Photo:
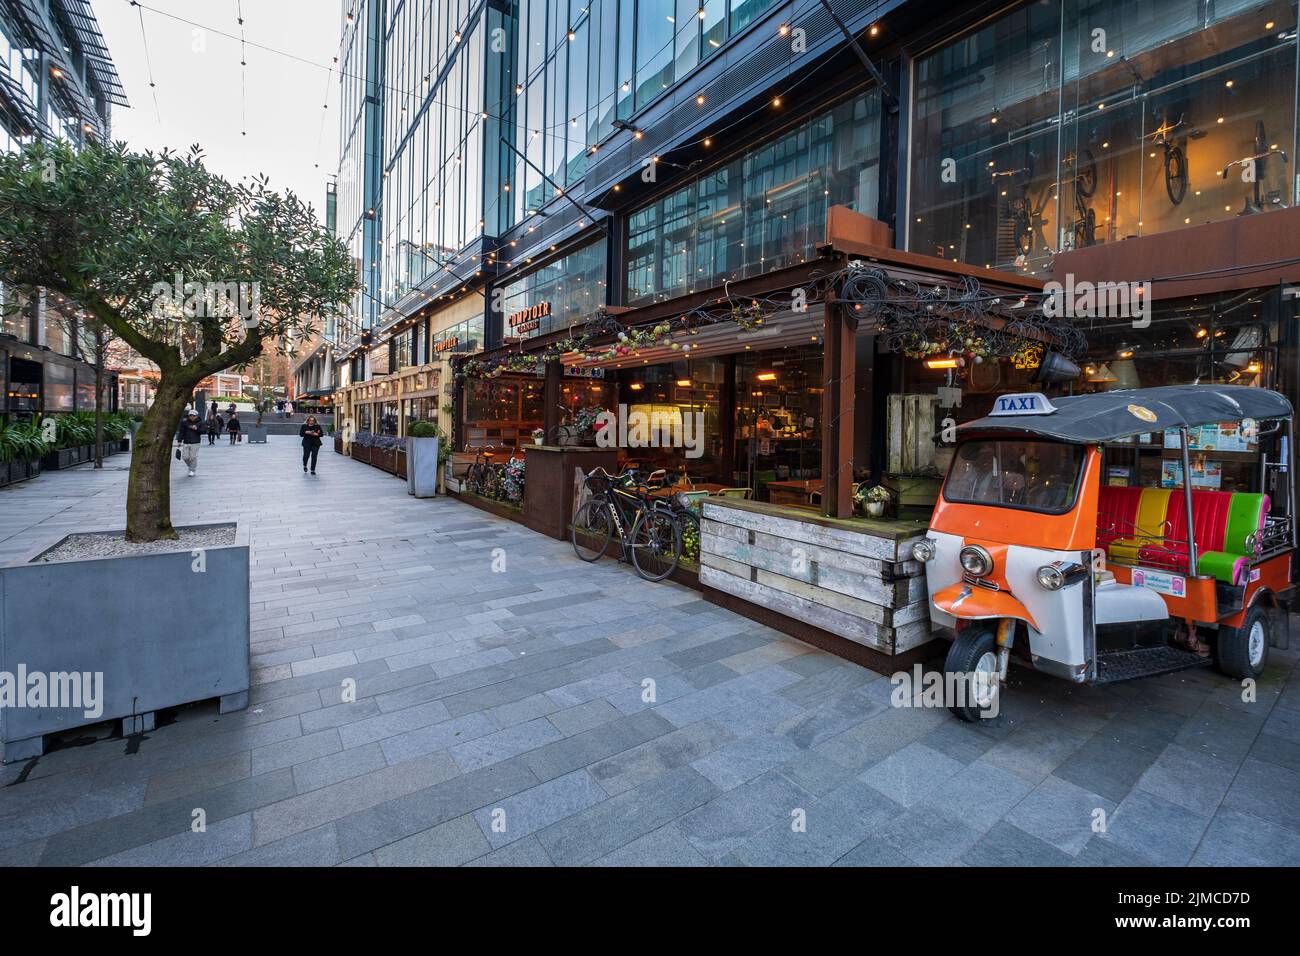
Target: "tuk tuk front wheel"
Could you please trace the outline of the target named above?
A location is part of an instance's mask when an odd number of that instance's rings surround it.
[[[999,669],[995,622],[983,622],[963,630],[956,638],[945,661],[945,686],[955,693],[949,704],[950,711],[961,720],[975,722],[990,712],[999,691]]]
[[[1215,645],[1215,656],[1218,669],[1228,676],[1241,679],[1261,676],[1267,665],[1269,646],[1272,635],[1272,627],[1267,608],[1262,602],[1257,602],[1248,612],[1241,626],[1237,628],[1219,628]]]

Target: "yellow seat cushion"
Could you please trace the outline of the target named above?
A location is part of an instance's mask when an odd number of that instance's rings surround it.
[[[1168,505],[1172,489],[1147,488],[1141,492],[1133,535],[1113,540],[1108,548],[1108,557],[1126,563],[1137,563],[1139,549],[1144,546],[1163,543]]]

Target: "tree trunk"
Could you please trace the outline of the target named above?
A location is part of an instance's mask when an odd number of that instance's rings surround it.
[[[128,541],[143,542],[177,538],[170,516],[170,466],[173,442],[180,418],[191,395],[191,385],[175,383],[164,372],[158,383],[154,400],[136,434],[128,483],[126,537]]]

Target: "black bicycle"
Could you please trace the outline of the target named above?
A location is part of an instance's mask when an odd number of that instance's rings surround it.
[[[612,477],[600,467],[585,476],[584,485],[591,496],[575,514],[571,528],[571,539],[576,553],[582,561],[593,562],[607,554],[614,541],[618,541],[623,559],[628,560],[642,577],[651,581],[663,580],[676,569],[682,553],[681,527],[670,502],[650,495],[644,484],[633,471]]]

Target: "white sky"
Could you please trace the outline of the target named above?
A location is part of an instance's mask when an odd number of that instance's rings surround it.
[[[323,222],[325,187],[337,164],[339,75],[326,73],[338,51],[341,0],[142,0],[142,8],[131,7],[129,0],[91,0],[125,89],[131,108],[113,107],[113,137],[138,150],[170,147],[181,151],[196,143],[203,147],[208,167],[233,181],[264,172],[276,190],[294,192],[311,204]],[[247,43],[246,96],[242,96],[238,12],[241,5]],[[140,20],[141,12],[155,87],[151,91]],[[287,52],[315,66],[253,45]]]

